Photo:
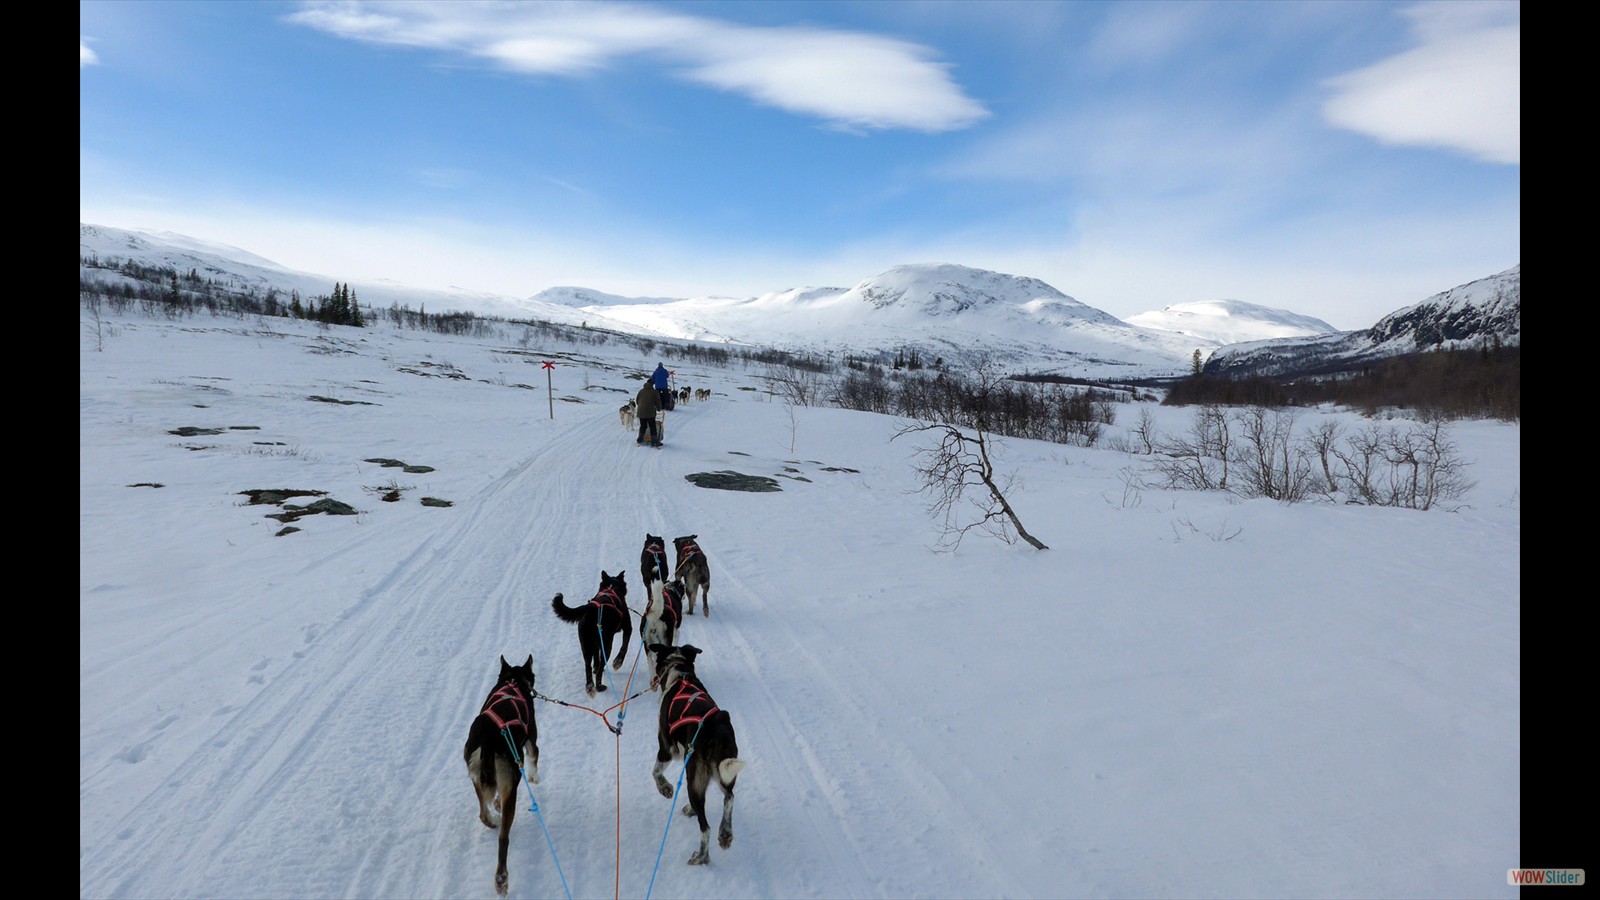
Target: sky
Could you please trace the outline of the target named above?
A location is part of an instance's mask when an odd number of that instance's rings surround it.
[[[972,531],[951,551],[912,470],[920,444],[893,417],[775,400],[759,367],[710,368],[666,356],[677,384],[713,392],[667,414],[662,449],[639,448],[616,412],[659,358],[618,342],[569,346],[507,324],[470,337],[248,317],[150,318],[79,309],[79,897],[90,898],[492,897],[496,835],[480,824],[461,753],[469,726],[505,659],[535,661],[540,783],[522,789],[509,852],[510,897],[813,898],[934,897],[1513,897],[1509,867],[1562,864],[1523,805],[1551,795],[1523,784],[1523,734],[1554,736],[1569,696],[1524,682],[1520,598],[1520,424],[1459,421],[1449,431],[1474,487],[1431,512],[1320,501],[1292,504],[1164,487],[1147,455],[1122,449],[1147,411],[1158,436],[1183,436],[1190,410],[1124,402],[1096,447],[1000,439],[996,472],[1016,477],[1008,499],[1046,551]],[[577,634],[549,609],[557,591],[573,604],[595,595],[602,572],[625,572],[630,607],[643,608],[637,560],[646,535],[697,535],[712,571],[711,615],[687,617],[679,641],[702,648],[697,672],[735,727],[741,760],[732,845],[690,868],[696,830],[651,784],[658,696],[646,692],[636,641],[603,696],[585,696]],[[357,513],[306,515],[286,534],[279,507],[246,502],[256,489],[315,491]],[[1330,407],[1303,411],[1296,428],[1408,427],[1404,415],[1371,422]],[[686,475],[726,471],[769,478],[781,491],[752,493],[697,488]],[[1527,774],[1570,793],[1576,782],[1540,752]]]
[[[350,279],[380,278],[519,296],[569,284],[625,295],[745,297],[800,286],[848,286],[898,264],[948,262],[1041,278],[1073,297],[1123,318],[1176,303],[1229,299],[1285,308],[1354,330],[1405,304],[1520,263],[1520,5],[1516,3],[699,3],[653,4],[162,3],[80,2],[80,220],[95,224],[183,233],[251,249],[289,267]]]
[[[184,234],[250,249],[286,266],[345,279],[387,278],[424,287],[457,287],[517,297],[568,284],[627,296],[744,297],[809,285],[846,287],[898,264],[951,263],[1034,277],[1122,319],[1171,304],[1230,299],[1296,311],[1352,331],[1431,294],[1520,264],[1520,4],[1515,2],[1369,3],[893,2],[636,3],[80,2],[80,221]]]

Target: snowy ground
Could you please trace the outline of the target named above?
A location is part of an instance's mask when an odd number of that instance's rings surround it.
[[[1002,465],[1023,477],[1011,500],[1047,552],[978,535],[942,554],[893,418],[834,409],[791,407],[762,395],[760,371],[669,364],[680,383],[716,392],[667,415],[663,450],[638,449],[616,412],[657,359],[612,346],[521,346],[516,332],[474,339],[255,319],[131,319],[80,323],[80,897],[492,897],[495,834],[479,824],[460,748],[504,657],[533,656],[541,693],[603,710],[649,679],[643,665],[611,673],[612,691],[585,698],[576,633],[550,612],[550,596],[592,597],[602,570],[627,572],[631,606],[642,608],[638,561],[644,535],[699,535],[713,569],[712,616],[688,619],[680,639],[703,648],[698,672],[734,722],[743,759],[732,845],[703,868],[684,865],[698,835],[651,785],[657,695],[627,704],[620,738],[589,712],[536,703],[543,783],[534,789],[549,843],[523,792],[509,857],[511,897],[1513,897],[1505,869],[1521,864],[1520,425],[1461,422],[1453,430],[1477,486],[1454,512],[1272,502],[1135,486],[1149,460],[1117,451],[1008,440]],[[360,514],[306,516],[292,535],[240,493],[265,487],[324,491]],[[722,469],[777,478],[781,493],[702,490],[683,476]],[[1152,407],[1164,431],[1185,429],[1190,412]],[[434,469],[414,474],[366,461],[377,457]],[[224,429],[215,435],[175,436],[183,426]],[[1138,414],[1124,404],[1114,435]]]

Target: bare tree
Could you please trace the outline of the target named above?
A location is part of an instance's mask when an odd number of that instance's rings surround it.
[[[1143,449],[1145,456],[1155,453],[1156,431],[1154,416],[1148,406],[1141,406],[1137,423],[1130,429],[1130,433],[1136,438]]]
[[[1347,491],[1355,499],[1372,505],[1383,505],[1380,486],[1378,480],[1381,474],[1378,464],[1383,460],[1384,433],[1381,427],[1376,423],[1369,424],[1347,438],[1344,450],[1336,450],[1335,453],[1344,469],[1344,483]]]
[[[1449,436],[1443,417],[1433,417],[1415,425],[1408,432],[1391,431],[1385,444],[1385,457],[1391,468],[1389,499],[1392,505],[1421,510],[1432,509],[1440,500],[1458,498],[1475,485],[1464,477],[1465,462],[1456,455],[1456,446]]]
[[[940,394],[956,395],[964,391],[975,400],[965,412],[959,403],[935,402],[933,416],[902,427],[891,440],[910,434],[918,434],[933,439],[918,446],[916,470],[923,484],[918,490],[930,494],[929,511],[943,519],[945,541],[952,550],[966,533],[978,527],[1010,543],[1010,529],[1036,549],[1049,549],[1027,531],[1005,496],[1015,482],[1015,474],[996,475],[990,419],[994,405],[990,401],[1006,378],[995,362],[984,356],[973,364],[974,379],[959,387],[943,374],[933,381],[944,387]],[[982,488],[970,502],[979,514],[976,520],[964,522],[957,511],[969,488]]]
[[[101,296],[97,291],[80,290],[80,301],[89,311],[93,321],[96,340],[96,352],[103,352],[104,343],[103,330],[103,324],[101,316],[102,301]]]
[[[943,423],[916,423],[901,428],[891,440],[910,434],[923,434],[932,438],[932,443],[921,446],[916,450],[919,460],[916,469],[923,485],[917,490],[930,494],[929,511],[943,519],[943,543],[953,550],[968,532],[978,527],[1010,543],[1009,525],[1025,541],[1037,549],[1049,548],[1028,532],[1005,497],[1014,482],[1014,475],[997,477],[993,465],[990,436],[979,428],[970,433],[955,425]],[[977,520],[962,522],[958,510],[969,488],[980,488],[984,491],[970,503],[978,512]]]
[[[1324,421],[1312,429],[1306,440],[1318,462],[1323,480],[1323,492],[1329,494],[1336,492],[1340,487],[1334,472],[1332,462],[1335,455],[1336,442],[1342,431],[1341,426],[1335,421]]]
[[[1304,499],[1312,492],[1311,461],[1303,446],[1295,442],[1293,429],[1299,414],[1291,411],[1269,410],[1259,405],[1236,411],[1234,418],[1240,433],[1236,489],[1242,496],[1267,498],[1293,503]]]
[[[1174,437],[1161,443],[1155,469],[1167,479],[1168,486],[1180,489],[1211,490],[1227,490],[1231,449],[1228,415],[1220,405],[1208,404],[1196,408],[1188,434]]]
[[[762,376],[769,395],[779,397],[786,403],[802,406],[819,406],[828,391],[829,383],[822,373],[808,369],[775,364],[768,364]]]

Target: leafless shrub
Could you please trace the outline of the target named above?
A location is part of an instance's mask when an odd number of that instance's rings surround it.
[[[1207,404],[1196,408],[1188,433],[1165,440],[1158,445],[1159,456],[1155,463],[1155,470],[1166,478],[1168,487],[1180,489],[1207,490],[1227,490],[1231,442],[1228,417],[1224,408],[1216,404]]]
[[[1176,539],[1181,542],[1184,538],[1185,534],[1205,536],[1214,542],[1224,542],[1234,540],[1242,531],[1242,526],[1234,528],[1230,531],[1225,520],[1208,530],[1203,530],[1197,526],[1186,516],[1179,516],[1171,525]]]
[[[1239,433],[1240,445],[1230,449],[1236,460],[1235,492],[1246,497],[1261,497],[1288,502],[1299,502],[1313,492],[1312,463],[1306,448],[1294,440],[1294,426],[1298,417],[1297,412],[1256,406],[1236,411],[1233,418]]]

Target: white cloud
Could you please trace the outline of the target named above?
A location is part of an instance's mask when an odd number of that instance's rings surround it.
[[[645,56],[669,65],[676,76],[795,113],[815,116],[844,127],[874,129],[903,128],[931,132],[963,128],[989,115],[982,105],[965,94],[925,46],[868,34],[825,29],[745,26],[630,4],[534,4],[512,7],[474,3],[409,3],[319,2],[289,17],[291,21],[350,39],[462,53],[519,73],[570,76],[596,70],[626,56]]]
[[[96,53],[90,48],[84,40],[80,38],[80,69],[86,66],[99,64],[99,59]]]
[[[1323,106],[1323,115],[1330,124],[1368,135],[1387,144],[1449,148],[1490,163],[1520,164],[1520,23],[1517,3],[1428,3],[1407,10],[1419,46],[1373,65],[1329,80],[1327,84],[1337,92]]]

